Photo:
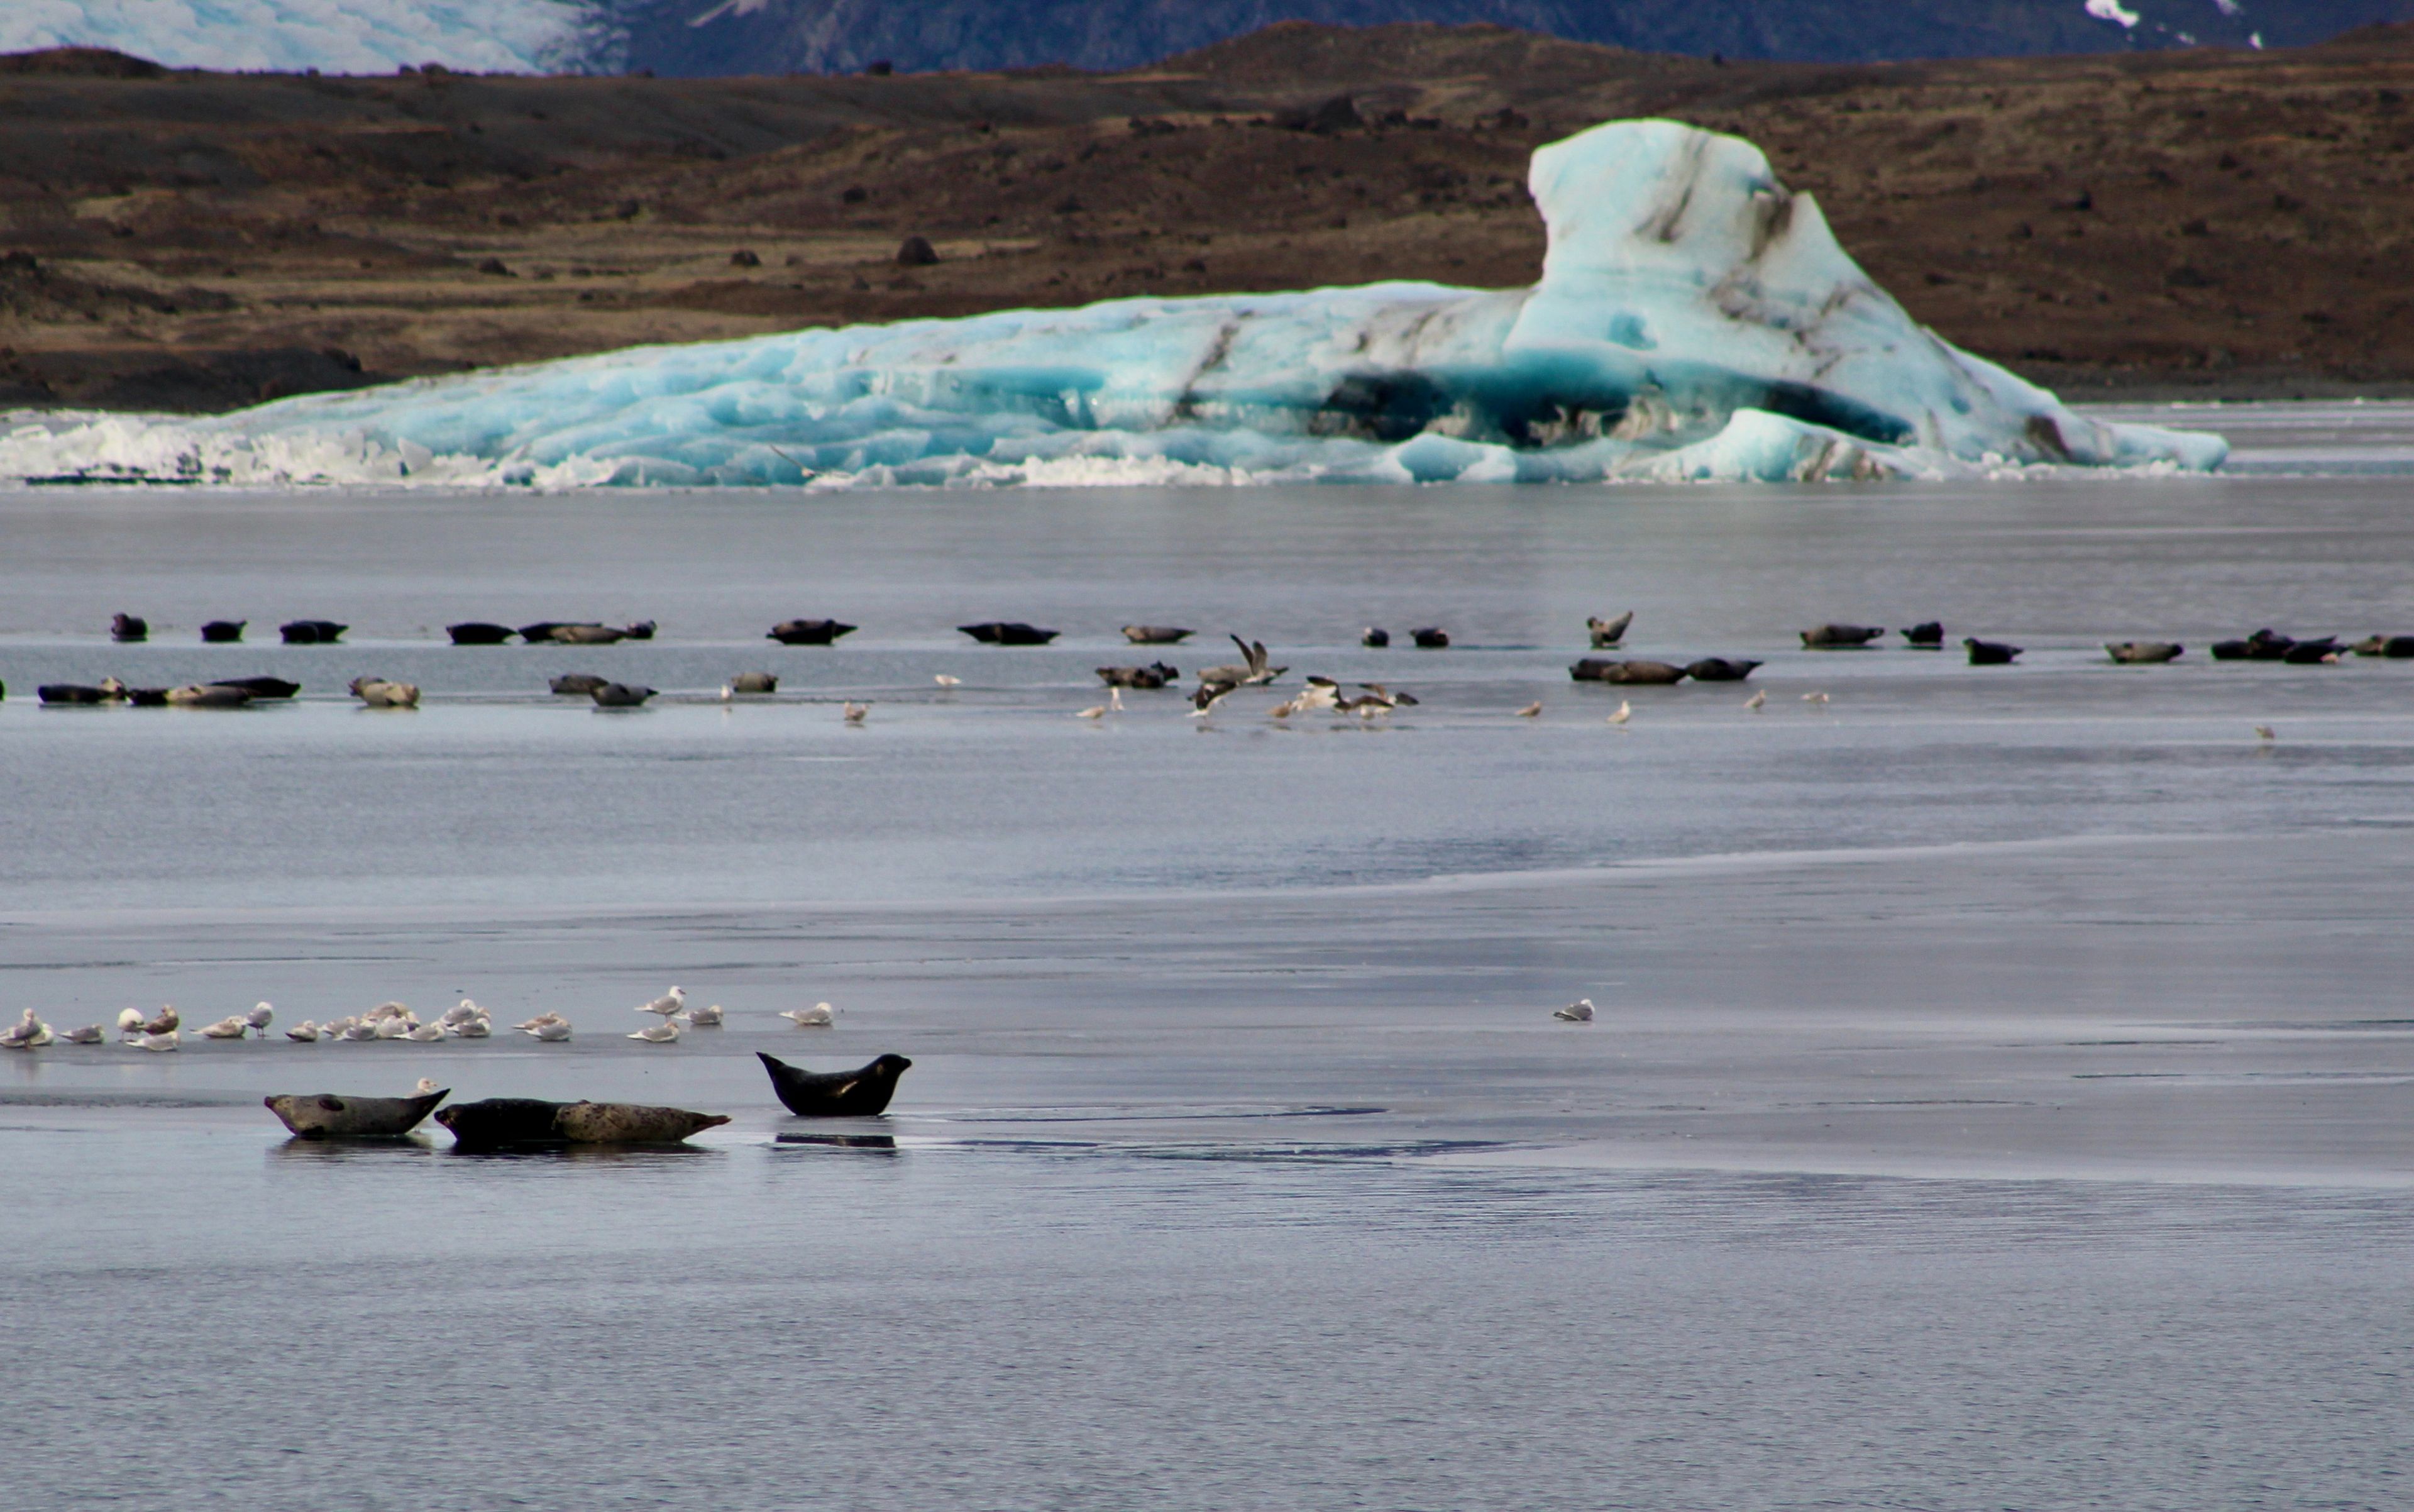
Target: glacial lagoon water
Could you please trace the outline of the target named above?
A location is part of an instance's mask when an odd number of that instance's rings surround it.
[[[462,494],[34,489],[0,496],[0,1006],[67,1027],[174,1000],[191,1025],[269,998],[282,1021],[473,996],[510,1021],[555,1008],[578,1024],[573,1044],[61,1046],[0,1058],[0,1271],[10,1295],[8,1507],[2396,1507],[2407,1500],[2414,1085],[2403,882],[2414,855],[2414,663],[2212,664],[2202,647],[2265,623],[2302,635],[2414,631],[2407,408],[2302,406],[2194,415],[2239,447],[2224,476],[1887,487]],[[289,1145],[257,1099],[286,1089],[397,1093],[429,1074],[465,1099],[513,1094],[669,1101],[734,1115],[683,1153],[530,1159]],[[1168,692],[1082,721],[1132,620],[1195,625],[1185,671],[1261,637],[1290,674],[1199,721]],[[793,1142],[752,1054],[836,1068],[890,1049],[915,1057],[879,1145]],[[305,683],[293,705],[240,711],[37,708],[37,682],[264,673]],[[1585,616],[1634,607],[1632,654],[1762,657],[1751,684],[1615,689],[1571,683]],[[1802,651],[1805,625],[1927,620],[2029,648],[2011,668],[1906,651]],[[588,650],[445,647],[444,622],[656,618],[658,640]],[[1411,689],[1423,701],[1384,722],[1267,719],[1306,671]],[[659,1049],[618,1038],[672,981],[731,1022]],[[542,690],[568,669],[634,678],[664,691],[644,711],[604,713]],[[999,617],[1062,628],[1049,649],[978,648],[950,627]],[[422,682],[418,711],[366,712],[341,695],[364,672]],[[776,647],[771,621],[827,613],[863,626],[832,649]],[[1446,626],[1450,651],[1363,650],[1365,624]],[[352,623],[343,646],[276,646],[275,623],[305,615]],[[2114,667],[2104,639],[2183,640],[2171,667]],[[724,707],[719,683],[754,666],[782,674],[778,696]],[[199,646],[202,619],[249,617],[252,645]],[[774,1015],[825,998],[838,1026],[797,1031]],[[116,609],[150,617],[150,644],[108,643]],[[1602,1010],[1583,1028],[1547,1015],[1580,994]]]

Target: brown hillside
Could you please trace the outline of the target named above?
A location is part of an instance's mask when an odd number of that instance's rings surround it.
[[[1729,65],[1619,52],[1491,28],[1282,26],[1138,72],[707,80],[159,74],[89,52],[0,62],[0,402],[222,408],[277,393],[622,346],[1124,295],[1286,288],[1403,277],[1504,286],[1534,277],[1542,239],[1522,176],[1532,145],[1617,116],[1668,115],[1754,139],[1793,185],[1817,192],[1846,246],[1920,317],[1962,344],[2073,392],[2407,392],[2414,371],[2414,28],[2375,28],[2316,49],[1861,66]],[[937,264],[900,266],[899,243],[918,233],[936,245]]]

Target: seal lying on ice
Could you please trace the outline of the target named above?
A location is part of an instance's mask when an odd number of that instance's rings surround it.
[[[894,1054],[884,1055],[858,1070],[835,1073],[814,1073],[757,1052],[770,1077],[776,1096],[793,1113],[801,1116],[871,1116],[880,1115],[890,1101],[901,1075],[912,1066],[910,1059]]]
[[[368,1139],[402,1137],[420,1123],[450,1093],[447,1088],[423,1095],[405,1098],[355,1097],[326,1093],[312,1095],[285,1094],[263,1098],[263,1105],[276,1114],[294,1136],[305,1139]]]
[[[441,1109],[436,1120],[453,1133],[459,1146],[475,1149],[574,1144],[666,1144],[681,1142],[698,1131],[730,1122],[727,1115],[701,1114],[676,1108],[584,1101],[565,1104],[529,1099],[492,1099]]]

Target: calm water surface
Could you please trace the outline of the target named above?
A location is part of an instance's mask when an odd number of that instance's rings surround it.
[[[283,1022],[473,995],[511,1020],[551,1007],[578,1023],[574,1042],[66,1048],[0,1057],[0,1276],[14,1299],[3,1392],[14,1434],[0,1507],[2387,1508],[2413,1501],[2414,1025],[2402,895],[2414,847],[2414,663],[2212,664],[2203,644],[2266,624],[2301,635],[2414,632],[2407,406],[2228,411],[2237,476],[1953,487],[465,497],[35,491],[0,495],[0,1006],[67,1027],[174,1000],[193,1025],[267,997]],[[399,1092],[425,1074],[455,1095],[627,1098],[731,1113],[688,1152],[538,1159],[290,1145],[257,1102],[268,1091]],[[1195,625],[1185,673],[1261,637],[1290,674],[1200,722],[1172,693],[1081,721],[1135,620]],[[833,1069],[892,1049],[916,1058],[877,1146],[795,1143],[752,1057],[758,1049]],[[115,675],[141,685],[260,671],[305,682],[294,705],[237,712],[37,708],[34,684]],[[1570,682],[1586,615],[1637,609],[1631,655],[1762,658],[1752,683],[1616,690]],[[1801,627],[1926,620],[2028,648],[2008,669],[1905,651],[1804,652]],[[445,647],[450,620],[657,619],[655,642],[583,650]],[[1382,724],[1265,717],[1308,671],[1413,689],[1423,702]],[[731,1020],[661,1049],[619,1038],[673,980]],[[571,669],[661,688],[648,709],[614,715],[543,692]],[[977,648],[950,627],[1001,617],[1063,629],[1046,650]],[[365,672],[423,683],[417,712],[361,711],[342,685]],[[771,645],[773,621],[827,614],[863,627],[827,651]],[[1447,627],[1450,651],[1362,650],[1363,625]],[[350,622],[345,646],[284,649],[273,626],[301,615]],[[2183,640],[2174,666],[2113,667],[2102,640]],[[723,707],[720,682],[755,666],[782,674],[778,697]],[[248,617],[252,645],[201,647],[195,625]],[[775,1013],[828,998],[838,1028],[793,1031]],[[151,619],[151,644],[109,644],[116,609]],[[1583,1029],[1547,1016],[1580,993],[1602,1009]]]

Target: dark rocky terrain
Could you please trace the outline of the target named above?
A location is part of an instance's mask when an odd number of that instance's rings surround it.
[[[1632,52],[1490,28],[1280,26],[1140,70],[702,80],[409,74],[364,79],[163,72],[106,53],[46,53],[0,61],[0,403],[217,409],[278,394],[623,346],[1132,295],[1289,288],[1399,277],[1511,286],[1536,277],[1542,237],[1522,177],[1532,146],[1603,119],[1658,113],[1751,137],[1794,186],[1816,192],[1848,248],[1915,313],[1952,339],[2072,393],[2406,392],[2414,374],[2414,27],[2372,28],[2317,47],[1849,66],[1729,63]],[[939,260],[901,265],[900,243],[918,234]]]

